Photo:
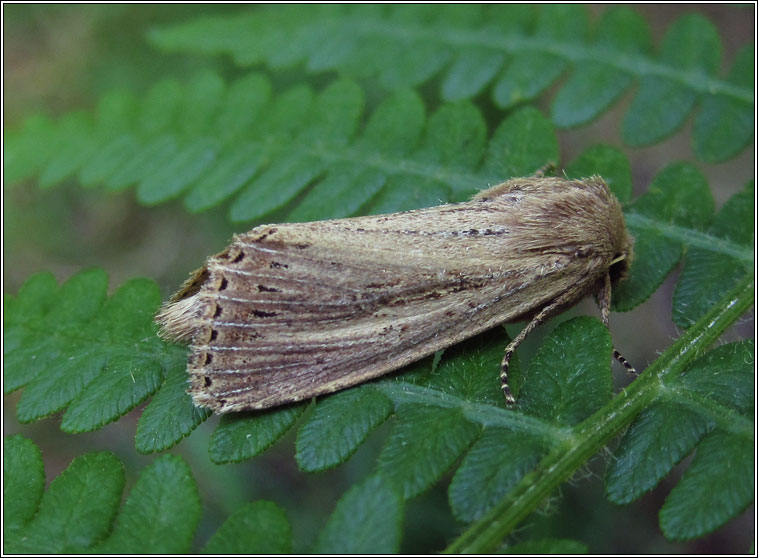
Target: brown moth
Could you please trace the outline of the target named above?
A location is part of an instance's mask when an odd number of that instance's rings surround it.
[[[336,391],[380,376],[505,322],[531,320],[506,349],[501,372],[504,395],[513,403],[507,381],[508,364],[514,350],[537,325],[591,293],[596,295],[607,327],[611,285],[624,276],[632,256],[632,240],[626,228],[620,205],[600,176],[579,180],[539,176],[509,180],[479,193],[471,201],[398,213],[294,224],[263,225],[235,237],[229,247],[209,259],[162,308],[157,317],[163,338],[192,344],[188,364],[193,402],[221,413],[266,408]],[[617,352],[613,355],[631,369]]]

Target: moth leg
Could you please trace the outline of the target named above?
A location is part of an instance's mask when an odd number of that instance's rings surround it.
[[[610,274],[606,273],[601,291],[598,294],[598,304],[600,308],[602,320],[605,326],[610,330],[609,319],[611,295],[611,285]],[[613,353],[613,358],[626,368],[627,374],[631,376],[636,376],[639,374],[632,365],[623,357],[619,351],[614,348]]]
[[[502,389],[507,405],[512,406],[516,401],[511,392],[508,382],[509,363],[515,350],[528,335],[532,331],[544,321],[549,316],[562,306],[569,300],[576,296],[575,292],[569,290],[545,307],[531,319],[531,320],[511,342],[506,347],[504,356],[501,365],[501,372],[500,376]]]

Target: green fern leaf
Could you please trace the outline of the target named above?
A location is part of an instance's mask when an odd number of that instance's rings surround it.
[[[629,145],[638,146],[655,143],[673,133],[682,123],[693,107],[697,98],[697,92],[688,83],[682,83],[681,75],[691,76],[691,79],[706,83],[719,67],[721,56],[721,40],[714,26],[702,16],[691,14],[681,18],[668,29],[661,47],[659,63],[676,70],[666,75],[651,74],[642,78],[640,89],[624,119],[622,129],[622,137]]]
[[[84,187],[93,187],[100,183],[136,150],[137,146],[136,140],[132,132],[138,117],[138,101],[130,92],[121,90],[114,90],[105,94],[99,101],[95,118],[99,128],[92,138],[97,142],[97,146],[88,153],[89,157],[76,164],[79,169],[78,180]]]
[[[9,533],[19,529],[29,522],[34,516],[38,508],[43,495],[45,484],[45,476],[41,453],[39,449],[34,443],[20,435],[4,438],[3,457],[4,462],[3,473],[3,525],[6,537],[10,538]]]
[[[721,162],[741,151],[750,141],[753,136],[754,119],[749,106],[723,94],[707,94],[703,100],[702,107],[695,120],[693,133],[694,149],[697,156],[707,162]],[[745,45],[738,54],[727,79],[728,84],[747,89],[754,85],[754,45]]]
[[[685,405],[673,402],[653,404],[641,414],[624,437],[621,446],[616,450],[615,460],[609,469],[606,481],[607,494],[610,500],[619,504],[630,503],[655,486],[680,461],[691,452],[713,425],[707,419]]]
[[[284,512],[275,503],[264,501],[250,502],[233,513],[213,535],[203,549],[204,554],[228,555],[235,554],[291,554],[292,538],[291,527]]]
[[[164,455],[143,471],[121,509],[109,538],[101,545],[94,550],[99,553],[147,553],[170,554],[188,552],[200,515],[200,503],[196,485],[189,468],[179,456]]]
[[[631,169],[629,161],[618,149],[604,145],[596,145],[589,148],[568,164],[565,169],[566,176],[573,178],[582,178],[596,174],[602,176],[610,189],[623,205],[629,201],[632,195],[632,186]]]
[[[183,86],[177,81],[173,79],[164,79],[152,86],[140,104],[140,108],[137,120],[137,132],[148,137],[157,136],[169,129],[175,120],[178,120],[178,114],[185,95]]]
[[[754,360],[754,348],[752,339],[736,343],[732,343],[715,348],[704,355],[693,364],[681,380],[682,386],[714,402],[747,416],[752,413],[755,404],[753,396],[754,378],[753,372]],[[718,417],[722,422],[724,413],[719,412],[722,416]],[[741,428],[735,424],[735,428]]]
[[[672,164],[656,176],[648,191],[630,205],[625,215],[630,231],[635,238],[634,255],[628,280],[620,284],[614,291],[614,309],[624,311],[641,303],[651,295],[680,260],[685,243],[707,224],[712,216],[714,203],[705,178],[693,167],[686,164]]]
[[[120,510],[122,492],[125,479],[122,464],[109,452],[89,453],[74,459],[67,469],[51,482],[44,494],[44,473],[39,451],[34,443],[17,435],[4,441],[5,501],[6,510],[15,509],[21,513],[5,523],[12,528],[6,531],[5,553],[179,553],[188,551],[199,518],[200,508],[196,486],[188,468],[181,458],[167,455],[157,460],[143,471]]]
[[[215,72],[205,71],[194,75],[186,89],[179,110],[179,115],[177,119],[181,127],[180,131],[191,137],[197,137],[209,132],[216,119],[221,106],[221,102],[225,95],[226,89],[226,84]]]
[[[458,397],[469,401],[497,406],[503,406],[502,390],[499,378],[485,372],[499,369],[507,339],[499,328],[487,334],[480,335],[461,345],[448,349],[443,353],[440,361],[429,374],[411,379],[414,384]],[[402,381],[408,381],[404,375],[396,378]],[[514,370],[514,376],[519,376],[519,370]],[[518,390],[521,383],[517,381],[515,386]],[[472,373],[479,370],[482,373]]]
[[[736,194],[723,206],[704,233],[710,241],[711,247],[720,246],[721,250],[708,249],[699,245],[691,247],[686,253],[684,265],[674,296],[674,321],[681,327],[688,327],[706,312],[710,306],[739,281],[740,277],[744,275],[753,265],[754,221],[754,190],[752,182],[743,191]]]
[[[483,156],[487,133],[487,127],[481,113],[473,104],[466,102],[444,104],[429,117],[426,127],[425,136],[417,153],[420,160],[437,165],[447,167],[449,173],[462,172],[476,168]],[[529,138],[535,139],[534,136],[525,136]]]
[[[497,128],[490,144],[485,165],[486,169],[490,175],[501,180],[507,177],[530,175],[546,163],[558,159],[558,143],[550,123],[542,117],[536,109],[529,107],[518,110]]]
[[[390,438],[379,457],[377,468],[380,474],[400,486],[404,497],[410,498],[419,494],[427,489],[445,473],[479,435],[479,428],[464,418],[463,412],[439,407],[406,404],[397,406],[395,420]]]
[[[55,133],[55,125],[46,115],[39,114],[28,117],[25,121],[21,130],[5,133],[4,158],[3,172],[6,184],[14,184],[37,174],[44,164],[51,156],[56,147],[52,139]]]
[[[52,186],[70,177],[76,169],[93,156],[98,144],[91,116],[83,112],[75,112],[64,115],[61,119],[53,140],[56,147],[39,178],[39,187],[46,188]]]
[[[68,407],[62,422],[63,429],[74,433],[96,429],[126,413],[158,389],[164,377],[162,355],[165,346],[157,339],[152,319],[160,299],[155,283],[145,280],[134,280],[123,285],[111,298],[106,300],[107,277],[101,270],[93,269],[74,276],[59,289],[50,275],[39,275],[29,280],[16,299],[9,299],[5,321],[13,341],[5,362],[6,389],[10,391],[25,387],[17,408],[19,421],[33,421]],[[24,311],[35,304],[35,296],[40,305],[31,312]]]
[[[164,202],[175,197],[187,189],[214,161],[219,149],[217,142],[213,139],[199,138],[178,144],[175,150],[168,156],[163,159],[163,165],[155,165],[154,171],[141,180],[137,187],[137,200],[146,205],[152,205]]]
[[[141,452],[148,453],[166,450],[191,433],[196,427],[210,416],[210,411],[195,406],[187,391],[186,354],[183,349],[175,352],[167,369],[166,380],[142,413],[138,422],[135,440],[136,449]]]
[[[449,488],[449,496],[451,508],[458,519],[465,522],[470,522],[480,517],[495,506],[516,484],[523,477],[534,468],[546,452],[547,444],[545,440],[532,434],[501,428],[486,428],[464,458],[453,478]]]
[[[591,121],[612,105],[633,81],[633,74],[601,60],[578,61],[572,74],[556,96],[551,107],[551,118],[558,127],[572,127]],[[651,41],[649,28],[643,18],[635,11],[622,8],[606,10],[597,25],[594,48],[604,48],[623,56],[643,56],[649,54]]]
[[[403,514],[403,499],[394,487],[380,476],[375,475],[354,486],[340,499],[335,510],[320,534],[313,551],[319,554],[355,554],[378,553],[390,554],[399,552]]]
[[[176,554],[189,552],[199,522],[201,510],[197,487],[188,466],[179,456],[163,455],[143,470],[123,504],[124,471],[121,463],[109,452],[90,453],[76,458],[45,490],[44,469],[39,448],[29,440],[17,435],[4,439],[4,549],[5,553]],[[291,528],[283,511],[273,503],[260,501],[247,504],[230,516],[205,545],[204,553],[288,553],[292,546]],[[394,538],[399,540],[399,520],[402,516],[402,500],[395,496],[395,511],[387,519],[397,524]],[[376,498],[383,498],[377,490]]]
[[[610,341],[607,331],[597,320],[590,318],[576,318],[560,325],[543,344],[531,362],[530,369],[519,392],[518,407],[527,415],[534,415],[536,419],[532,424],[519,424],[513,419],[507,428],[491,427],[484,421],[485,430],[464,459],[454,478],[449,490],[451,504],[457,517],[470,521],[481,516],[503,498],[509,491],[539,460],[551,446],[558,444],[567,433],[563,431],[562,423],[574,424],[600,407],[610,396]],[[503,351],[503,344],[497,343],[470,357],[470,349],[460,356],[442,362],[452,369],[448,374],[441,365],[437,380],[429,383],[462,400],[476,401],[477,397],[455,380],[456,373],[485,384],[487,397],[477,399],[490,405],[503,405],[498,376],[486,371],[497,370]],[[473,419],[477,416],[469,413],[468,418]],[[490,412],[489,421],[494,418]]]
[[[53,480],[41,500],[35,515],[19,529],[13,532],[12,537],[6,541],[4,551],[11,553],[31,553],[35,554],[76,553],[82,552],[106,536],[118,508],[120,496],[124,485],[124,473],[122,465],[110,452],[97,452],[76,458],[60,476]],[[24,483],[34,483],[38,489],[44,486],[44,478],[39,476],[35,467],[28,471],[16,471],[17,479]],[[22,445],[17,443],[12,447],[5,446],[12,451],[4,460],[19,459]],[[22,474],[25,478],[19,479]]]
[[[29,320],[42,320],[56,302],[58,286],[52,274],[40,273],[30,277],[19,290],[18,295],[14,298],[9,295],[4,295],[4,302],[6,310],[4,314],[3,350],[4,354],[4,389],[8,392],[12,392],[38,376],[41,369],[56,357],[59,351],[49,343],[49,338],[39,337],[23,327],[23,317]],[[32,347],[36,358],[29,358],[17,349],[25,346]],[[16,315],[21,319],[13,319]]]
[[[569,30],[575,31],[575,38],[580,41],[587,36],[588,23],[585,9],[579,6],[563,5],[553,5],[537,12],[537,19],[534,25],[534,36],[531,42],[520,34],[516,35],[512,62],[505,67],[503,72],[494,86],[493,95],[494,102],[503,108],[511,107],[521,102],[530,100],[546,89],[568,68],[568,61],[557,52],[560,48],[551,48],[554,44],[571,38]],[[525,44],[519,45],[522,40]],[[559,21],[564,23],[556,25]]]
[[[124,189],[159,171],[163,162],[169,160],[176,155],[178,149],[176,141],[172,136],[163,135],[155,138],[149,138],[146,143],[137,145],[132,149],[127,150],[129,155],[114,171],[105,178],[105,188],[113,192]]]
[[[444,100],[455,101],[470,98],[483,89],[495,76],[505,61],[505,54],[489,48],[473,46],[462,50],[451,64],[450,68],[445,77],[441,93]]]
[[[390,400],[370,386],[346,391],[321,400],[306,422],[299,430],[296,445],[297,450],[296,459],[300,468],[305,471],[316,472],[335,466],[347,460],[365,440],[371,432],[388,418],[393,409]]]
[[[40,274],[32,277],[24,284],[15,298],[6,297],[5,330],[5,389],[10,392],[25,386],[17,411],[20,420],[33,421],[65,408],[60,428],[69,432],[81,432],[93,430],[117,419],[161,388],[168,369],[169,379],[140,419],[137,436],[137,448],[146,452],[166,449],[191,432],[209,414],[196,408],[186,393],[186,359],[184,350],[171,348],[156,338],[153,317],[160,299],[154,282],[139,279],[127,282],[106,300],[107,277],[100,269],[80,272],[59,288],[51,274]]]
[[[133,157],[139,148],[139,142],[133,134],[125,133],[105,143],[101,149],[93,153],[91,158],[83,164],[78,177],[82,185],[86,187],[92,187],[104,181],[131,157]]]
[[[563,323],[555,331],[542,345],[530,364],[535,373],[528,375],[520,392],[518,406],[525,413],[561,425],[574,425],[587,417],[610,399],[612,392],[612,383],[610,373],[610,357],[612,349],[610,334],[596,319],[589,317],[579,317]]]
[[[304,406],[302,404],[289,406],[260,413],[238,413],[231,415],[226,415],[222,418],[212,436],[209,450],[212,462],[219,463],[239,462],[253,457],[263,452],[287,432],[304,410]]]
[[[277,212],[289,212],[288,220],[305,220],[349,215],[364,211],[392,211],[465,199],[484,184],[531,173],[560,156],[552,125],[534,108],[519,109],[496,129],[491,143],[485,145],[487,130],[480,111],[468,102],[444,105],[427,118],[424,103],[415,92],[401,90],[380,104],[360,130],[365,95],[354,82],[339,79],[316,95],[309,87],[297,86],[270,100],[270,82],[257,74],[246,76],[227,87],[211,74],[199,73],[185,87],[169,80],[156,85],[145,97],[139,109],[139,121],[162,108],[166,113],[158,123],[131,125],[101,109],[93,126],[79,113],[66,116],[52,132],[42,126],[41,133],[61,137],[72,136],[75,125],[83,130],[75,133],[95,145],[80,155],[62,157],[61,167],[54,161],[43,161],[38,170],[49,187],[78,171],[80,181],[89,187],[102,181],[108,190],[119,190],[135,184],[138,201],[149,206],[182,196],[189,211],[204,211],[234,196],[228,211],[231,221],[250,221]],[[248,114],[230,127],[231,114],[241,109],[261,116],[253,121]],[[186,123],[191,112],[208,112],[202,122]],[[105,97],[100,106],[117,105],[117,93]],[[31,139],[17,142],[15,150],[32,146]],[[242,95],[258,95],[245,104]],[[168,102],[153,92],[165,92]],[[54,139],[38,137],[41,143]],[[213,106],[205,96],[213,96]]]
[[[237,146],[227,149],[224,154],[219,156],[214,165],[196,180],[184,199],[184,205],[190,212],[198,212],[206,210],[220,203],[240,190],[262,167],[266,158],[265,150],[256,142],[244,142]]]
[[[698,537],[719,527],[745,509],[754,497],[754,440],[749,437],[718,431],[709,435],[702,441],[690,466],[669,495],[660,512],[661,529],[669,539],[682,540]],[[723,467],[725,457],[729,462],[729,467]]]
[[[628,503],[656,485],[671,469],[697,446],[696,458],[661,510],[661,524],[667,536],[673,539],[682,539],[700,536],[720,526],[743,510],[750,500],[753,489],[746,493],[748,472],[752,470],[752,451],[746,454],[744,447],[753,447],[753,426],[747,415],[753,409],[754,379],[753,373],[754,351],[752,340],[718,347],[706,353],[691,365],[684,376],[673,378],[661,392],[657,402],[644,411],[627,432],[617,452],[617,459],[609,468],[606,486],[609,498],[616,503]],[[725,459],[735,466],[724,469],[721,465]]]

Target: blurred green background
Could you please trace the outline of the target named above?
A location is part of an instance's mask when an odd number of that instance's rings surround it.
[[[145,33],[154,26],[179,22],[203,13],[258,9],[250,6],[188,4],[65,5],[5,4],[3,8],[4,42],[4,130],[18,128],[27,115],[40,111],[53,117],[74,109],[91,109],[102,94],[118,86],[129,89],[139,95],[158,79],[169,76],[182,80],[202,67],[212,69],[229,80],[250,70],[235,67],[229,58],[156,53],[145,41]],[[224,207],[192,216],[176,202],[148,208],[136,204],[133,189],[114,194],[98,189],[83,189],[72,180],[63,186],[41,191],[33,181],[3,188],[3,293],[14,293],[30,274],[44,270],[53,272],[60,282],[86,266],[102,266],[110,275],[112,288],[137,275],[155,279],[166,296],[208,255],[224,247],[233,233],[243,230],[228,223]],[[199,549],[227,516],[247,500],[272,499],[286,510],[294,530],[295,552],[307,550],[343,492],[370,472],[389,429],[387,423],[345,464],[335,470],[318,474],[299,473],[294,460],[294,436],[292,432],[265,454],[242,464],[217,466],[207,456],[208,439],[218,419],[213,417],[171,451],[186,457],[198,483],[205,512],[194,542]],[[537,536],[578,539],[588,545],[591,553],[746,553],[754,540],[754,507],[713,535],[690,543],[670,543],[657,527],[657,512],[676,478],[666,478],[656,490],[629,506],[616,507],[603,498],[602,476],[610,453],[600,456],[525,522],[515,539]],[[620,142],[619,125],[635,88],[592,124],[558,134],[563,165],[592,144],[604,142],[622,148],[631,161],[636,196],[645,190],[654,175],[673,160],[693,162],[708,179],[718,208],[754,175],[754,144],[724,164],[706,164],[694,159],[691,147],[691,118],[673,137],[648,148],[626,149]],[[4,397],[4,435],[21,432],[42,448],[48,482],[82,452],[111,449],[126,465],[129,490],[141,468],[153,461],[153,456],[136,454],[133,437],[141,408],[97,432],[73,436],[59,431],[57,417],[26,425],[17,424],[14,413],[19,392]],[[671,321],[671,294],[677,277],[674,273],[650,300],[633,311],[611,316],[613,336],[640,368],[652,361],[679,333]],[[689,11],[699,12],[716,25],[724,43],[724,69],[729,67],[737,49],[754,38],[754,5],[647,5],[637,6],[652,28],[657,42],[674,19]],[[430,492],[407,503],[403,552],[427,552],[443,548],[461,529],[449,511],[444,480]],[[276,84],[304,81],[320,86],[332,76],[311,76],[296,68],[277,73],[261,68]],[[753,322],[747,319],[729,334],[735,338],[752,337]],[[569,314],[598,314],[593,302],[587,300]],[[492,130],[503,116],[502,110],[485,106]],[[433,83],[422,89],[430,106],[440,102]],[[557,86],[535,101],[544,113]],[[540,342],[539,334],[523,346],[526,358]],[[595,17],[606,7],[592,4],[588,8]]]

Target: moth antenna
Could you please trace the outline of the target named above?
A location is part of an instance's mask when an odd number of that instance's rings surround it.
[[[610,330],[609,320],[611,297],[611,281],[610,274],[608,271],[604,277],[602,286],[597,295],[597,301],[601,311],[601,317],[604,325]]]
[[[635,377],[639,375],[636,369],[623,357],[618,350],[614,349],[613,352],[613,358],[625,367],[629,376],[633,376]]]

